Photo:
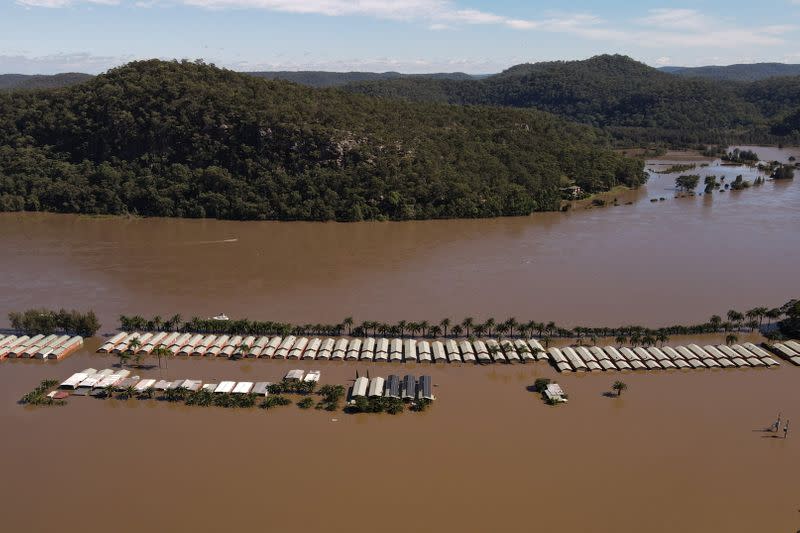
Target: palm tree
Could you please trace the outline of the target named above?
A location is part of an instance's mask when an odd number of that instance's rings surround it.
[[[348,337],[351,333],[352,327],[354,323],[354,321],[352,317],[346,317],[342,322],[342,324],[346,326],[348,331]]]
[[[437,325],[434,325],[429,328],[429,336],[433,338],[439,337],[441,334],[441,327]]]
[[[621,393],[628,388],[627,384],[621,381],[615,381],[612,386],[612,390],[616,391],[617,395],[617,396],[621,396]]]
[[[457,337],[461,336],[463,329],[460,325],[456,324],[451,328],[451,332],[452,336]]]
[[[426,321],[424,320],[418,323],[419,326],[421,331],[421,334],[423,337],[426,336],[428,331],[430,327],[430,324]]]
[[[404,320],[402,320],[397,323],[397,327],[399,332],[399,334],[402,338],[404,335],[405,330],[407,327],[407,322]]]
[[[124,368],[125,363],[130,359],[130,354],[128,350],[124,350],[126,351],[121,351],[118,355],[120,368]]]
[[[450,319],[446,318],[441,320],[439,324],[442,329],[444,337],[447,337],[448,333],[448,329],[451,323]]]
[[[508,333],[509,329],[509,325],[506,322],[499,324],[495,327],[495,331],[499,338],[500,337],[501,337],[507,333]]]
[[[541,337],[541,340],[544,345],[545,348],[549,348],[549,345],[552,339],[551,338],[549,335],[544,335],[546,336]]]
[[[648,333],[642,339],[642,344],[645,346],[651,346],[655,344],[656,340],[652,335]]]
[[[712,315],[710,319],[709,318],[709,323],[712,327],[714,331],[718,330],[722,323],[722,318],[718,315]]]
[[[481,338],[485,334],[486,330],[484,325],[482,324],[476,324],[473,328],[473,332],[476,337]]]
[[[125,399],[130,399],[135,397],[136,395],[136,391],[135,387],[136,386],[130,385],[123,390],[122,394],[124,395]]]
[[[492,316],[486,320],[484,324],[485,330],[487,335],[491,336],[494,328],[496,324],[495,320]]]
[[[656,338],[659,343],[660,341],[662,348],[669,339],[669,336],[664,331],[660,331],[656,334]]]
[[[625,335],[621,334],[620,334],[615,337],[615,343],[617,343],[620,347],[624,344],[626,344],[628,339]]]
[[[467,336],[469,337],[470,335],[470,328],[473,326],[474,320],[472,317],[465,317],[462,322],[461,325],[464,329]]]
[[[141,346],[141,342],[139,338],[134,338],[134,339],[130,341],[129,346],[130,351],[134,353],[138,351],[138,350]]]
[[[641,333],[638,331],[632,331],[630,335],[630,341],[631,345],[635,347],[641,340]]]
[[[514,333],[514,328],[518,327],[518,323],[515,317],[511,317],[506,320],[506,324],[508,325],[509,331],[509,336],[513,337]]]
[[[733,323],[738,327],[740,322],[743,320],[744,316],[743,314],[737,311],[733,310],[729,310],[727,313],[727,317],[729,321]]]
[[[162,358],[167,356],[168,353],[172,354],[165,345],[161,344],[152,351],[152,355],[156,357],[158,361],[159,368],[161,368],[161,362]]]
[[[415,322],[412,322],[407,325],[407,327],[411,336],[416,336],[416,335],[420,330],[421,329],[419,324]]]
[[[497,354],[502,351],[501,350],[497,345],[491,344],[493,345],[488,346],[487,350],[492,360],[493,361],[497,359]],[[477,325],[476,328],[477,330]]]
[[[737,342],[738,342],[738,336],[734,334],[728,334],[725,339],[726,345],[730,346],[731,345]]]
[[[777,308],[775,308],[768,310],[765,314],[765,315],[769,320],[769,324],[771,324],[773,320],[775,320],[781,317],[783,313],[781,309]]]
[[[104,395],[105,398],[108,399],[113,398],[114,386],[112,385],[108,385],[103,389]]]
[[[166,328],[168,324],[168,329],[175,331],[179,330],[182,320],[182,316],[179,314],[175,314],[169,319],[165,325]]]
[[[233,359],[245,358],[250,351],[250,347],[248,344],[242,343],[237,348],[233,355]]]

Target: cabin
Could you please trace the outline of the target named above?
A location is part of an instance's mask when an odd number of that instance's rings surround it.
[[[285,359],[288,357],[289,351],[295,343],[297,339],[295,336],[291,335],[283,339],[283,340],[275,352],[272,358],[279,359]]]
[[[366,397],[368,392],[369,382],[368,378],[363,376],[356,379],[353,386],[351,390],[351,402],[358,397]]]
[[[89,376],[89,374],[84,372],[79,372],[73,374],[59,385],[59,388],[64,389],[76,389],[82,381],[86,380]]]
[[[761,348],[752,343],[748,342],[743,344],[743,346],[758,357],[768,366],[778,366],[779,364],[776,360],[772,358],[770,354]],[[787,346],[793,343],[796,344],[794,341],[786,341]]]
[[[593,354],[587,347],[579,346],[574,349],[577,354],[586,365],[590,371],[599,371],[604,369]]]
[[[221,381],[214,390],[215,393],[231,393],[236,385],[236,382],[232,381]]]
[[[108,353],[113,349],[115,345],[127,336],[126,332],[120,332],[109,339],[103,344],[98,348],[97,353]]]
[[[558,371],[562,372],[567,371],[572,371],[573,367],[569,363],[566,357],[561,350],[555,347],[551,347],[548,351],[553,363]]]
[[[389,355],[389,340],[386,338],[379,338],[376,342],[375,354],[374,361],[388,361]]]
[[[431,344],[427,341],[423,340],[418,342],[417,347],[418,354],[418,358],[420,362],[432,362],[432,353]]]
[[[481,363],[491,363],[492,359],[489,354],[488,348],[484,342],[480,340],[475,340],[472,344],[474,352],[476,356],[477,361]]]
[[[381,377],[373,377],[370,381],[368,392],[368,397],[382,397],[385,385],[385,380]]]
[[[322,341],[320,348],[317,354],[316,359],[330,359],[332,354],[333,349],[335,345],[335,340],[331,338],[327,338]]]
[[[404,361],[407,362],[418,362],[417,348],[416,340],[412,339],[405,339],[403,343],[404,353],[405,354]]]
[[[291,370],[285,375],[284,380],[295,380],[300,381],[302,380],[304,375],[304,371],[301,369],[295,369]]]
[[[306,346],[308,345],[309,339],[305,337],[299,337],[293,347],[290,350],[288,354],[288,359],[300,359]]]
[[[277,336],[271,338],[261,353],[261,357],[272,358],[280,345],[282,341],[282,337]]]
[[[401,395],[400,378],[396,375],[389,375],[387,379],[386,384],[384,396],[390,398],[400,399]]]
[[[269,387],[272,384],[268,382],[256,382],[253,387],[251,393],[261,396],[267,396]]]
[[[233,394],[249,394],[252,390],[254,386],[254,383],[245,381],[241,382],[238,382],[235,386],[232,391]]]
[[[322,342],[320,338],[312,338],[309,342],[300,359],[315,359],[316,357]]]
[[[397,338],[393,338],[390,342],[389,358],[390,362],[402,362],[402,343],[401,339]]]
[[[569,400],[566,397],[566,395],[560,385],[556,383],[549,383],[546,387],[543,393],[545,397],[549,402],[554,403],[565,403]]]
[[[336,341],[330,359],[342,360],[346,357],[347,348],[349,344],[348,339],[342,338]]]
[[[137,383],[134,387],[136,392],[141,393],[152,388],[155,385],[156,381],[155,379],[143,379]]]
[[[435,341],[431,343],[432,354],[434,362],[436,363],[447,362],[447,357],[444,345],[441,341]]]
[[[346,360],[358,360],[361,352],[362,340],[359,338],[353,338],[348,343],[346,352],[345,357]]]
[[[521,339],[517,339],[513,342],[516,352],[519,356],[521,361],[526,363],[536,361],[536,357],[534,354],[534,350],[525,340]]]
[[[461,354],[458,345],[454,339],[447,339],[444,343],[445,349],[447,353],[448,361],[451,363],[458,363],[462,362]]]
[[[458,347],[460,348],[462,360],[465,362],[476,362],[476,358],[474,348],[472,344],[467,340],[463,340],[458,343]]]
[[[532,353],[537,361],[545,361],[548,359],[547,352],[538,340],[534,339],[529,339],[528,342],[529,346],[532,351]]]
[[[587,371],[589,367],[583,361],[571,347],[565,347],[560,350],[568,361],[574,371],[578,372]]]
[[[247,354],[247,357],[257,358],[257,357],[261,356],[263,350],[266,346],[269,340],[269,336],[259,336],[256,340],[251,347]]]
[[[431,401],[435,400],[432,390],[432,381],[431,377],[427,375],[424,375],[420,377],[418,384],[418,395],[420,399],[430,400]]]
[[[373,361],[375,355],[374,351],[376,342],[374,338],[368,337],[364,339],[361,349],[361,360]]]
[[[413,401],[416,397],[416,381],[413,375],[404,375],[401,385],[401,399],[406,400]]]

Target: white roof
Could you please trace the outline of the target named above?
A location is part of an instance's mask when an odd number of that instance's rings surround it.
[[[242,381],[244,382],[238,382],[233,389],[232,392],[236,394],[247,394],[253,389],[254,383],[252,382]]]
[[[303,379],[303,381],[308,382],[315,382],[319,381],[321,374],[322,373],[318,370],[312,370],[314,371],[309,371]]]
[[[231,393],[236,385],[236,382],[230,381],[223,381],[218,384],[214,390],[215,393]]]
[[[360,377],[355,380],[353,388],[352,395],[353,397],[360,396],[366,396],[368,389],[369,379],[365,377]]]
[[[146,390],[152,387],[156,383],[156,379],[143,379],[136,384],[134,388],[138,392]]]
[[[71,388],[75,388],[80,383],[88,377],[88,374],[79,372],[72,375],[59,385],[60,387]]]
[[[294,379],[301,380],[303,379],[304,371],[300,369],[294,369],[292,370],[291,370],[286,374],[285,379]]]
[[[368,394],[370,397],[377,396],[382,396],[384,387],[385,380],[381,377],[375,377],[370,381]]]

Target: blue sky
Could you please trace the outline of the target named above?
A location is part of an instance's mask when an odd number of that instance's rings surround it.
[[[644,0],[577,1],[445,0],[0,0],[0,73],[46,73],[76,71],[96,73],[137,58],[201,59],[238,70],[350,70],[418,72],[463,71],[473,73],[492,73],[518,63],[560,59],[579,59],[602,53],[624,53],[653,66],[723,64],[771,61],[800,63],[800,0],[768,0],[761,2],[698,0],[684,3]]]

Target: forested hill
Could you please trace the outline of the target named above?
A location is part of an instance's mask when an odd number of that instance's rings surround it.
[[[465,107],[375,99],[331,89],[314,89],[283,81],[268,81],[199,63],[151,61],[130,63],[79,85],[59,90],[0,93],[0,209],[249,219],[316,220],[408,219],[518,215],[558,208],[561,186],[576,184],[592,192],[621,184],[634,186],[644,181],[643,162],[619,156],[608,149],[608,139],[600,132],[539,111],[484,107]]]
[[[335,87],[353,83],[391,79],[412,78],[443,79],[468,80],[474,77],[464,73],[403,74],[396,72],[373,73],[369,72],[341,72],[319,71],[265,71],[263,72],[245,72],[245,74],[266,79],[291,81],[312,87]]]
[[[452,80],[406,79],[356,83],[345,86],[348,91],[375,96],[409,100],[535,108],[605,129],[623,143],[636,144],[651,142],[665,142],[678,145],[715,142],[721,143],[770,139],[770,127],[800,105],[800,93],[788,91],[785,99],[770,117],[761,111],[773,103],[768,95],[770,88],[799,78],[777,78],[750,85],[679,76],[665,73],[623,56],[604,55],[581,61],[553,62],[517,65],[499,74],[479,80]]]
[[[737,64],[725,66],[679,67],[660,67],[661,71],[685,77],[697,77],[727,81],[741,81],[745,82],[762,80],[775,77],[790,76],[800,76],[800,65],[796,64],[772,63],[755,63],[753,64]]]
[[[48,89],[59,88],[77,84],[92,78],[92,75],[80,73],[62,73],[53,75],[34,75],[12,74],[0,74],[0,91],[7,90],[19,90]]]

